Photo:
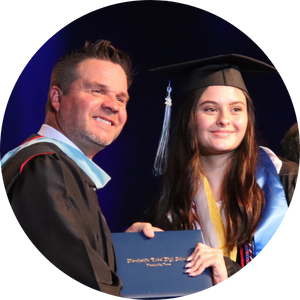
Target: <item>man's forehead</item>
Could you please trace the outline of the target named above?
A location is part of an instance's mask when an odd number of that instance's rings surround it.
[[[78,64],[77,68],[80,69],[92,68],[99,69],[105,68],[110,69],[114,69],[122,72],[126,77],[126,74],[124,70],[120,64],[116,63],[113,62],[107,59],[91,58],[87,58]]]
[[[98,81],[103,80],[113,81],[115,80],[121,83],[124,82],[128,88],[128,83],[126,73],[120,65],[107,60],[93,59],[87,59],[79,64],[77,67],[79,77],[86,78],[90,78],[90,80],[97,80],[94,78],[98,78]]]

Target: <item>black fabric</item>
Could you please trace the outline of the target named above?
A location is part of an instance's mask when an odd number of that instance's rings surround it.
[[[236,273],[243,268],[238,263],[233,261],[228,257],[224,257],[225,264],[227,269],[228,277],[230,277]]]
[[[278,72],[273,66],[250,57],[238,54],[225,54],[201,59],[157,68],[150,70],[159,74],[167,76],[170,78],[177,78],[183,82],[181,84],[183,93],[187,94],[197,89],[204,88],[211,86],[217,85],[232,86],[248,92],[244,82],[244,77],[255,75],[267,72]]]
[[[289,206],[290,204],[293,196],[297,181],[298,171],[299,166],[295,163],[287,160],[282,160],[282,165],[281,169],[279,173],[279,176],[283,186],[288,204]]]
[[[46,143],[39,143],[23,149],[7,162],[2,170],[6,190],[13,210],[22,228],[39,251],[54,265],[69,276],[85,285],[112,295],[120,296],[122,284],[116,273],[115,255],[109,228],[99,206],[95,185],[85,173],[77,166],[75,162],[66,155],[54,144]],[[23,164],[22,172],[19,170]]]

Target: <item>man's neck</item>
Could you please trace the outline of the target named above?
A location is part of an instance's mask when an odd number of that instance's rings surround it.
[[[82,152],[80,148],[78,147],[69,139],[61,132],[59,131],[55,128],[48,124],[43,124],[38,132],[39,135],[55,139],[63,142]]]

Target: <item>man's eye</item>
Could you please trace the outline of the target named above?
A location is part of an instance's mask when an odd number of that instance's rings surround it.
[[[99,89],[97,89],[92,91],[95,93],[104,95],[102,94],[104,94],[104,91]]]
[[[124,105],[125,106],[127,106],[128,101],[126,101],[128,100],[122,97],[117,97],[117,101]]]

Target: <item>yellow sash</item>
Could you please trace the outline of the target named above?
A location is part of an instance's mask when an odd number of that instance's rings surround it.
[[[206,194],[207,198],[210,216],[212,222],[216,231],[219,242],[219,247],[223,252],[224,256],[230,257],[232,261],[236,261],[237,253],[237,247],[234,247],[234,248],[229,254],[226,247],[225,238],[225,230],[224,225],[220,211],[217,205],[210,187],[207,178],[203,176],[203,181]]]

